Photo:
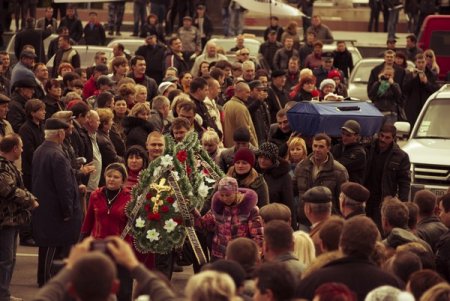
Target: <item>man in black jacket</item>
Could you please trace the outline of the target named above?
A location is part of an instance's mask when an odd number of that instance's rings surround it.
[[[394,65],[395,56],[395,52],[392,50],[386,50],[384,53],[384,62],[378,65],[372,69],[370,75],[367,86],[367,93],[369,94],[371,88],[375,82],[379,80],[379,75],[383,69],[387,66],[391,66],[393,67],[395,72],[394,75],[394,82],[398,84],[402,87],[405,76],[405,69],[398,67]]]
[[[331,152],[333,155],[334,159],[341,163],[347,170],[349,174],[349,181],[358,183],[362,183],[364,179],[364,174],[366,167],[366,153],[364,148],[359,141],[361,128],[359,123],[354,120],[347,120],[341,128],[341,137],[342,139],[340,143],[333,146]]]
[[[19,59],[24,45],[31,45],[34,47],[37,57],[36,61],[44,63],[46,62],[45,50],[43,42],[46,38],[50,36],[52,32],[50,28],[42,29],[35,29],[36,22],[34,18],[28,18],[26,21],[26,26],[24,30],[16,34],[15,40],[14,51],[17,58]]]
[[[347,49],[345,41],[338,41],[337,43],[337,47],[335,51],[333,51],[334,57],[334,67],[342,71],[344,75],[344,77],[348,80],[350,74],[354,67],[353,63],[353,59],[351,54]]]
[[[95,12],[90,12],[89,15],[89,21],[84,28],[83,33],[84,31],[84,38],[86,45],[105,45],[106,39],[105,31],[102,25],[98,20],[98,14]]]
[[[359,216],[350,219],[345,222],[340,239],[339,245],[344,257],[330,262],[320,269],[314,272],[302,279],[297,287],[295,297],[301,299],[305,299],[312,300],[316,289],[322,284],[330,282],[339,282],[344,284],[357,295],[357,300],[364,300],[365,296],[373,289],[383,285],[389,285],[399,288],[403,288],[403,283],[394,276],[384,271],[373,263],[369,258],[374,251],[379,234],[377,227],[369,218],[363,216]],[[361,277],[355,277],[355,275],[365,275]]]
[[[250,91],[250,96],[246,103],[247,109],[249,110],[255,129],[259,146],[263,143],[268,141],[268,135],[270,127],[270,116],[267,103],[266,104],[267,94],[267,88],[259,80],[255,80],[249,83]]]
[[[149,34],[145,40],[146,44],[141,46],[136,50],[135,54],[141,56],[145,58],[146,65],[146,69],[145,74],[149,77],[154,79],[158,84],[162,82],[164,70],[164,57],[166,48],[163,44],[159,43],[156,34]]]
[[[450,229],[440,238],[440,239],[436,245],[436,267],[438,272],[448,281],[450,281]],[[440,213],[439,216],[442,222],[449,228],[450,228],[450,193],[448,193],[439,198],[439,209]]]
[[[408,154],[402,150],[395,142],[396,132],[395,126],[390,124],[385,124],[381,129],[378,135],[368,150],[367,159],[368,157],[364,186],[372,193],[367,203],[366,212],[367,210],[367,216],[371,217],[380,227],[381,223],[380,204],[386,196],[397,197],[401,200],[406,202],[409,198],[409,194],[411,182],[410,166],[410,162]]]
[[[61,21],[59,25],[59,28],[66,26],[69,30],[71,40],[72,39],[76,42],[78,43],[81,39],[83,34],[83,29],[81,21],[77,18],[75,14],[75,10],[74,6],[70,5],[67,8],[66,15]]]

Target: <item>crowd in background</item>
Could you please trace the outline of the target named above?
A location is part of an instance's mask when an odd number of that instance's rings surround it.
[[[169,16],[174,24],[162,21],[166,13],[164,1],[152,1],[152,14],[145,16],[146,2],[135,0],[133,36],[144,37],[144,44],[130,54],[121,43],[114,43],[111,57],[104,51],[96,52],[93,63],[84,68],[75,44],[105,45],[107,36],[120,35],[124,1],[111,2],[108,6],[110,20],[104,29],[95,12],[91,12],[84,28],[74,5],[58,6],[64,13],[58,22],[53,16],[57,8],[46,7],[44,19],[36,20],[33,16],[22,19],[22,30],[15,35],[15,66],[8,52],[0,52],[0,267],[0,300],[17,300],[9,292],[19,231],[21,244],[40,247],[36,282],[42,288],[35,300],[62,300],[67,284],[72,295],[80,300],[106,300],[111,293],[121,300],[131,300],[133,292],[133,279],[138,282],[133,294],[147,294],[156,300],[174,300],[176,295],[165,281],[183,262],[194,263],[195,275],[189,279],[185,293],[188,300],[288,300],[296,298],[313,300],[395,300],[403,296],[404,300],[447,300],[449,296],[450,193],[438,197],[427,189],[410,196],[411,177],[409,157],[396,143],[395,120],[406,120],[414,124],[425,101],[437,88],[438,67],[432,49],[424,51],[417,47],[415,34],[408,35],[405,52],[395,48],[395,38],[388,39],[383,63],[372,69],[366,91],[373,103],[385,116],[384,125],[369,144],[362,144],[361,137],[365,124],[349,119],[342,125],[340,138],[321,133],[308,138],[291,129],[287,111],[300,101],[340,101],[351,98],[347,91],[348,78],[354,66],[345,41],[337,41],[334,52],[322,52],[324,43],[334,42],[333,34],[317,15],[312,15],[311,22],[302,35],[296,21],[282,29],[276,16],[271,18],[257,57],[251,59],[242,30],[244,8],[235,1],[224,1],[223,17],[230,17],[227,35],[235,37],[236,45],[231,49],[222,49],[209,40],[214,30],[204,2],[194,5],[193,1],[175,1]],[[211,263],[201,268],[187,248],[164,254],[140,253],[132,247],[132,237],[112,238],[103,243],[111,258],[87,250],[94,241],[121,234],[128,221],[124,208],[131,199],[131,190],[139,180],[139,173],[165,152],[165,135],[181,143],[192,131],[197,134],[202,147],[226,175],[217,183],[215,192],[202,210],[193,212],[197,233]],[[42,41],[53,32],[59,33],[46,50]],[[63,268],[54,263],[68,256],[68,264]],[[415,69],[407,68],[407,60],[414,61]],[[53,66],[45,64],[53,54]],[[71,246],[81,241],[70,253]]]

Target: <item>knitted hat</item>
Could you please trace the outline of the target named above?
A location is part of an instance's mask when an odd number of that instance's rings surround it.
[[[255,156],[253,152],[250,149],[246,148],[240,148],[235,154],[233,163],[235,163],[238,161],[245,161],[248,163],[252,166],[254,166],[255,160]]]
[[[226,176],[220,180],[218,184],[218,192],[221,193],[226,193],[230,194],[237,193],[238,191],[238,185],[237,180],[231,177]]]
[[[107,166],[105,170],[105,174],[109,172],[110,170],[114,170],[120,172],[122,176],[124,182],[127,180],[128,176],[126,168],[124,164],[115,162],[117,163],[112,163]]]
[[[266,143],[261,144],[259,149],[256,153],[257,156],[264,156],[268,158],[275,164],[278,160],[278,158],[279,150],[277,145],[273,143],[269,142],[264,142]]]
[[[333,69],[329,71],[327,77],[330,79],[334,79],[332,78],[339,77],[341,79],[342,79],[341,76],[341,72],[340,74],[339,70],[335,69]]]
[[[334,89],[336,86],[336,85],[333,79],[324,79],[320,84],[320,90],[321,90],[327,85],[332,85]]]
[[[363,202],[367,202],[370,196],[370,192],[363,186],[357,183],[351,182],[347,182],[341,185],[341,192],[346,196],[350,198],[355,201],[363,203]]]
[[[159,86],[158,89],[158,93],[159,95],[163,95],[170,86],[172,86],[176,88],[176,85],[172,82],[168,81],[164,81],[166,82],[162,82]]]

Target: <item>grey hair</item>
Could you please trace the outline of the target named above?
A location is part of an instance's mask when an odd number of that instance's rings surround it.
[[[46,129],[44,131],[45,139],[52,138],[58,134],[60,130],[58,129],[54,130],[50,130]]]

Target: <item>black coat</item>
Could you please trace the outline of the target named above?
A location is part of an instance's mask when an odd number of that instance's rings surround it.
[[[291,211],[292,215],[292,222],[294,227],[296,222],[295,219],[294,199],[293,195],[292,180],[290,174],[290,164],[285,160],[281,158],[278,158],[279,163],[266,170],[262,170],[257,164],[256,169],[259,173],[262,173],[267,184],[269,191],[269,203],[281,203],[289,207]]]
[[[144,57],[146,62],[146,75],[149,77],[154,79],[157,83],[161,83],[164,75],[164,58],[166,47],[160,44],[154,46],[146,45],[141,46],[136,50],[135,54],[140,55]]]
[[[282,109],[289,100],[287,91],[283,89],[281,90],[272,85],[271,86],[268,90],[268,95],[267,102],[270,113],[270,119],[271,123],[275,123],[276,121],[276,115],[279,110]]]
[[[23,124],[18,132],[21,138],[23,143],[22,162],[22,168],[23,178],[24,184],[27,189],[31,191],[32,187],[32,180],[31,182],[32,174],[32,164],[33,154],[40,144],[41,145],[44,141],[44,129],[43,124],[39,125],[35,124],[32,120],[28,119],[24,124]]]
[[[339,162],[347,169],[349,176],[349,181],[358,183],[362,184],[364,180],[365,171],[366,167],[366,152],[364,148],[361,144],[357,143],[345,146],[341,143],[333,146],[331,152],[335,160]]]
[[[415,123],[421,110],[429,96],[436,91],[439,87],[436,82],[437,78],[430,69],[426,67],[425,74],[428,80],[426,84],[420,81],[419,76],[413,73],[409,73],[406,77],[403,87],[403,93],[405,96],[405,111],[408,121],[413,127]]]
[[[21,126],[25,123],[26,119],[25,106],[27,100],[16,92],[14,92],[11,97],[11,100],[8,106],[9,110],[7,114],[7,119],[10,123],[15,133],[18,133]]]
[[[404,201],[408,200],[411,182],[410,163],[409,157],[407,153],[400,149],[400,148],[395,142],[393,146],[388,152],[386,160],[384,165],[381,180],[381,191],[376,193],[382,199],[387,196],[397,196],[400,200]],[[367,165],[364,186],[368,188],[371,192],[371,196],[375,193],[371,189],[370,177],[371,173],[372,163],[375,151],[378,151],[378,140],[375,140],[367,151]]]
[[[37,62],[46,63],[46,58],[44,45],[43,41],[52,34],[51,30],[49,29],[44,30],[28,28],[16,34],[15,40],[14,51],[17,58],[19,61],[20,56],[23,46],[27,45],[31,45],[35,48],[35,52],[37,56]]]
[[[245,103],[250,114],[254,125],[259,145],[263,143],[268,141],[268,136],[270,128],[271,123],[270,122],[270,115],[268,107],[266,101],[262,101],[255,99],[249,98],[247,102]]]
[[[100,23],[94,24],[92,28],[91,28],[89,22],[84,28],[83,33],[84,31],[84,38],[86,45],[101,45],[99,46],[105,45],[106,39],[105,31],[103,27]]]
[[[74,40],[74,41],[78,43],[81,39],[83,34],[83,29],[81,21],[75,17],[71,19],[67,16],[61,20],[61,21],[58,28],[65,26],[69,29],[70,38]]]
[[[348,79],[350,74],[354,67],[353,60],[351,53],[346,49],[344,52],[335,51],[333,52],[334,56],[333,66],[343,72],[344,77]]]
[[[102,159],[102,172],[101,174],[103,175],[105,170],[108,165],[112,163],[119,162],[123,163],[123,158],[117,155],[117,153],[111,140],[108,134],[98,129],[97,134],[97,141],[101,155]],[[101,177],[99,185],[99,187],[103,186],[105,184],[105,180],[104,177]]]
[[[133,145],[140,145],[146,149],[146,142],[148,134],[155,130],[153,125],[148,121],[135,117],[131,116],[127,116],[123,121],[124,130],[126,137],[126,145],[127,149]]]
[[[404,285],[401,280],[377,267],[374,263],[366,259],[362,259],[351,257],[346,257],[332,261],[322,268],[313,273],[301,280],[297,287],[295,295],[296,298],[311,300],[313,299],[315,290],[322,284],[330,282],[338,282],[344,284],[357,295],[357,300],[364,300],[367,294],[374,289],[384,285],[388,285],[402,289]]]
[[[185,60],[184,61],[183,56],[180,56],[176,54],[170,49],[168,49],[165,54],[164,65],[164,69],[166,69],[169,67],[173,67],[177,68],[178,72],[178,74],[180,74],[184,72],[190,72],[190,70],[189,66]]]
[[[44,141],[35,152],[33,158],[32,187],[32,191],[39,201],[39,206],[33,211],[32,220],[33,236],[38,246],[49,247],[67,246],[76,243],[80,234],[82,218],[77,182],[69,161],[65,156],[60,145],[49,141]]]
[[[450,281],[450,230],[448,230],[446,234],[442,235],[440,239],[436,245],[436,270],[448,281]]]
[[[55,98],[48,94],[42,99],[46,106],[45,108],[46,112],[45,119],[47,119],[51,117],[54,113],[65,110],[65,103],[62,101]]]
[[[448,229],[441,221],[439,217],[435,216],[431,216],[422,219],[418,222],[416,228],[416,232],[417,236],[429,244],[433,250],[433,252],[436,252],[436,246],[441,236],[446,233]]]

